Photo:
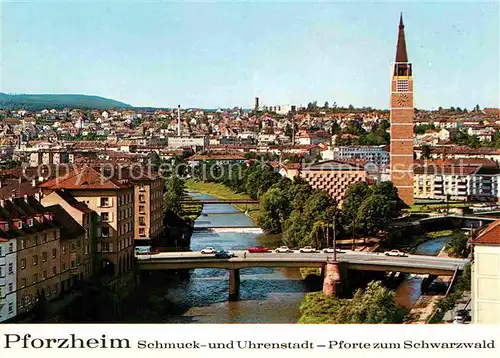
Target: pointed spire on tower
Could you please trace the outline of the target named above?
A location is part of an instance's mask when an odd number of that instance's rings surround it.
[[[405,38],[404,31],[404,27],[402,14],[401,12],[400,19],[399,30],[397,46],[396,57],[395,62],[408,62],[408,58],[407,55]]]

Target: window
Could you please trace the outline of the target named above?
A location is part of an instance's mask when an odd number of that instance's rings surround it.
[[[17,227],[18,229],[22,229],[23,224],[22,221],[17,221]]]
[[[88,245],[86,245],[85,250],[85,255],[89,255],[89,253],[90,249],[89,251],[90,246]]]
[[[24,240],[20,240],[20,249],[24,249],[25,248],[25,244]]]
[[[143,228],[139,228],[139,235],[141,236],[145,236],[145,229]]]
[[[34,266],[38,265],[38,256],[36,255],[34,255],[32,259],[33,265]]]
[[[21,269],[25,269],[26,267],[26,259],[24,258],[22,259],[21,260]]]
[[[48,256],[47,252],[43,252],[42,255],[42,262],[47,262]]]
[[[34,274],[33,274],[32,278],[32,282],[35,283],[37,282],[38,276],[36,273]]]
[[[57,267],[55,266],[53,266],[52,273],[54,275],[58,274],[57,273]]]
[[[52,258],[56,258],[57,256],[57,249],[53,248],[55,249],[52,249]]]
[[[144,194],[140,194],[139,197],[139,202],[144,203],[145,201],[145,196]]]
[[[139,208],[139,213],[145,213],[145,207],[142,205],[140,205]]]
[[[13,263],[9,263],[8,266],[8,274],[13,274]]]
[[[144,184],[140,184],[140,186],[139,190],[141,191],[145,191],[145,187]]]
[[[0,246],[0,256],[3,256],[3,248],[4,247]]]
[[[109,213],[107,212],[102,212],[101,215],[101,221],[104,222],[108,222],[109,220]]]
[[[71,263],[71,267],[72,269],[76,267],[76,263],[75,260],[72,260]]]
[[[13,312],[13,303],[11,302],[9,302],[8,306],[8,310],[9,314],[12,314]]]
[[[66,253],[66,245],[62,245],[62,255],[65,255]]]
[[[28,220],[28,226],[31,226],[29,227],[33,226],[33,219],[31,218],[29,219]]]
[[[139,218],[139,224],[141,225],[145,225],[145,217],[141,216]]]
[[[53,287],[53,292],[52,290],[53,294],[56,294],[58,289],[58,285],[56,284],[54,284]]]
[[[102,243],[102,252],[109,252],[110,250],[110,244],[108,243]]]
[[[103,207],[108,207],[109,205],[109,198],[105,197],[101,198],[100,199],[100,206]]]
[[[13,243],[9,243],[9,253],[12,253],[13,251],[13,247],[14,247]]]
[[[25,287],[26,285],[26,278],[22,278],[21,281],[21,287]]]
[[[101,235],[104,239],[105,238],[109,237],[109,227],[102,227],[101,230]]]
[[[47,278],[47,270],[43,270],[42,275],[42,280],[48,279]]]
[[[13,285],[14,284],[10,283],[8,285],[8,292],[12,292],[13,290]]]
[[[62,263],[62,272],[65,272],[66,270],[66,263]]]
[[[46,243],[47,241],[47,234],[44,234],[44,235],[42,239],[42,243]]]

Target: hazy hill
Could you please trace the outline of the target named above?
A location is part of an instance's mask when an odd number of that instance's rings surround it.
[[[57,109],[61,109],[66,107],[71,108],[94,108],[99,109],[122,108],[132,108],[129,104],[102,97],[76,94],[23,94],[13,95],[0,93],[0,109],[8,109],[10,110],[23,108],[27,110]]]

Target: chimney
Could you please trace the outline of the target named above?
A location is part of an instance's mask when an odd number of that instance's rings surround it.
[[[0,179],[0,187],[1,189],[3,184],[1,180]]]
[[[36,179],[32,179],[32,187],[36,187]]]
[[[178,117],[177,134],[179,136],[181,136],[181,122],[180,109],[180,105],[178,105],[178,114],[177,112]]]
[[[255,97],[255,104],[254,109],[257,110],[259,109],[259,97]]]

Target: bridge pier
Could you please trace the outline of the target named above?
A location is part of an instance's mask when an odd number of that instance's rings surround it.
[[[323,266],[322,271],[322,276],[324,276],[323,285],[323,292],[326,296],[330,296],[339,297],[343,294],[343,287],[346,283],[347,275],[347,270],[344,264],[340,262],[329,262]]]
[[[240,269],[231,269],[229,272],[229,300],[232,301],[238,300],[239,296],[240,282]]]

